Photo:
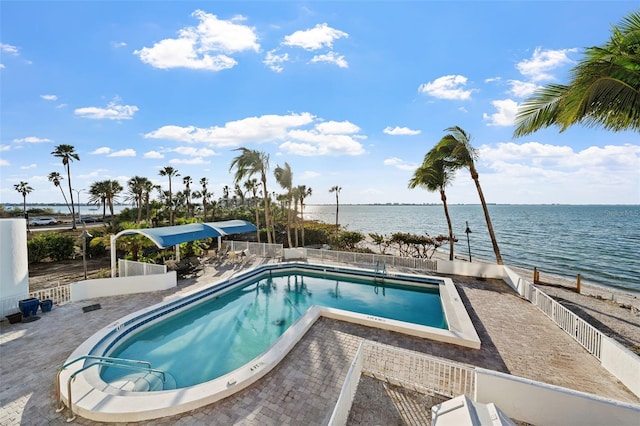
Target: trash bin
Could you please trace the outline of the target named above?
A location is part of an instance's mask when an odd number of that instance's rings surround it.
[[[50,312],[52,308],[53,304],[53,301],[50,299],[44,299],[46,300],[42,300],[39,305],[40,305],[41,310],[43,313]]]
[[[33,315],[34,316],[36,315],[39,305],[39,299],[35,298],[27,298],[29,299],[20,300],[18,303],[18,308],[22,313],[24,318],[27,318]]]

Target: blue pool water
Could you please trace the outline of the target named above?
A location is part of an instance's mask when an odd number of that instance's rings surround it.
[[[447,328],[437,285],[423,287],[376,283],[362,279],[332,278],[312,273],[294,274],[280,272],[267,275],[218,297],[212,297],[133,335],[117,346],[109,356],[150,361],[153,367],[167,372],[175,379],[177,388],[187,387],[215,379],[244,365],[267,350],[285,330],[313,305],[329,307],[443,329]],[[104,368],[100,376],[107,382],[117,381],[124,374],[122,370]]]

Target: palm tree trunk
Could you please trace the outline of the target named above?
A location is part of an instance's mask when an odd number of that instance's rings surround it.
[[[302,238],[302,245],[304,248],[305,244],[305,232],[304,213],[304,206],[302,198],[300,203],[301,209],[301,213],[300,211],[301,218],[301,222],[302,230],[301,234]]]
[[[289,249],[293,247],[292,243],[291,234],[291,201],[289,200],[287,207],[287,233],[288,243]]]
[[[68,178],[68,185],[70,193],[72,220],[72,229],[76,231],[75,210],[73,195],[73,192],[71,184],[70,173],[70,168],[68,162],[66,166]]]
[[[140,224],[142,216],[142,193],[139,193],[137,197],[138,210],[137,215],[137,219],[136,224]]]
[[[477,189],[483,210],[487,225],[488,230],[491,240],[496,259],[496,263],[499,265],[503,265],[503,262],[498,245],[493,228],[485,199],[480,185],[478,175],[475,169],[471,169],[472,179],[473,179]]]
[[[256,222],[257,232],[257,242],[259,243],[261,242],[260,233],[259,213],[259,209],[257,204],[254,205]]]
[[[440,191],[441,195],[441,199],[443,203],[444,210],[447,222],[449,234],[449,239],[450,249],[449,260],[452,261],[454,260],[454,241],[452,226],[450,216],[448,210],[447,202],[445,192],[442,188]]]
[[[265,213],[265,221],[267,233],[267,239],[269,244],[272,244],[272,238],[270,230],[270,212],[269,205],[267,187],[266,180],[266,176],[263,172],[261,179],[263,186],[264,201]]]

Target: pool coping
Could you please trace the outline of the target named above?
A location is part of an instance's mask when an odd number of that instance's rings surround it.
[[[90,420],[107,422],[140,421],[175,415],[213,403],[229,396],[253,384],[277,366],[321,316],[377,328],[388,330],[476,349],[480,349],[480,340],[454,284],[450,278],[415,274],[393,274],[385,276],[389,280],[396,278],[417,283],[426,279],[437,281],[449,330],[438,329],[384,318],[315,305],[310,308],[279,337],[269,349],[243,366],[214,380],[186,388],[151,392],[129,392],[112,387],[100,378],[98,369],[92,368],[76,375],[72,388],[73,412]],[[204,289],[199,289],[130,314],[102,329],[85,341],[72,353],[67,362],[92,353],[96,347],[108,350],[108,336],[112,336],[123,328],[143,318],[150,315],[159,318],[167,309],[178,310],[199,299],[220,291],[229,291],[253,276],[272,270],[329,271],[336,274],[341,272],[372,277],[373,271],[362,269],[295,262],[259,266],[235,277],[216,282]],[[83,364],[79,362],[61,372],[60,389],[63,401],[68,407],[67,383],[72,374],[80,370]]]

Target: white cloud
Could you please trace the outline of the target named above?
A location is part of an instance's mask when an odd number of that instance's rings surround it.
[[[328,48],[332,48],[334,41],[341,38],[346,38],[350,35],[342,31],[329,27],[327,23],[317,24],[314,28],[306,30],[299,30],[290,35],[285,36],[285,40],[281,43],[284,45],[294,47],[300,47],[307,50],[317,50],[325,47]]]
[[[334,64],[341,68],[348,68],[348,64],[343,55],[337,55],[335,52],[331,51],[325,54],[315,55],[311,60],[312,63],[325,62]]]
[[[209,157],[217,154],[213,150],[206,148],[183,147],[182,147],[179,147],[174,149],[168,150],[182,155],[197,157]]]
[[[0,158],[0,166],[6,167],[10,166],[10,164],[7,160]]]
[[[58,109],[60,109],[64,108],[68,105],[65,103],[63,103],[58,105],[55,107]]]
[[[527,97],[531,95],[538,89],[538,85],[534,83],[530,82],[525,82],[517,80],[509,80],[509,84],[511,88],[510,87],[509,93],[516,97],[523,98]]]
[[[169,161],[170,164],[174,164],[193,165],[203,165],[210,164],[210,161],[206,161],[200,157],[195,157],[197,158],[189,159],[173,159]]]
[[[312,179],[321,176],[321,174],[317,172],[313,171],[304,171],[305,172],[302,172],[300,177],[301,177],[302,180]]]
[[[20,169],[23,170],[33,169],[37,168],[37,164],[33,163],[25,166],[21,166]]]
[[[19,48],[15,46],[3,43],[0,43],[0,51],[4,53],[8,53],[17,56],[19,53]]]
[[[518,107],[518,103],[510,99],[505,99],[503,100],[498,100],[492,101],[492,105],[496,108],[497,112],[490,115],[486,113],[483,114],[483,119],[488,122],[488,126],[513,126],[515,117]]]
[[[33,136],[28,137],[16,139],[13,139],[13,142],[18,143],[44,143],[51,142],[53,141],[47,138],[41,138]]]
[[[416,164],[408,163],[401,159],[396,157],[391,157],[386,159],[385,159],[383,163],[386,166],[392,166],[397,168],[401,170],[410,171],[414,171],[417,169],[418,165]]]
[[[0,63],[0,69],[5,69],[6,68],[4,64]]]
[[[463,90],[467,82],[467,78],[460,75],[448,75],[446,76],[440,77],[431,82],[421,84],[418,90],[422,93],[441,99],[454,100],[468,100],[474,90]]]
[[[566,55],[577,51],[577,49],[543,50],[538,46],[534,51],[531,59],[526,59],[516,64],[516,67],[521,74],[527,77],[532,81],[554,80],[554,76],[549,72],[566,65],[574,62]]]
[[[136,151],[132,149],[122,149],[124,150],[115,151],[107,155],[109,157],[135,157],[136,155]]]
[[[122,48],[127,46],[127,43],[125,42],[113,42],[111,43],[112,47],[117,48]]]
[[[148,159],[163,159],[164,157],[165,156],[161,153],[156,151],[148,151],[150,152],[146,152],[143,156],[143,158]]]
[[[0,144],[0,152],[7,151],[9,151],[11,148],[11,146],[6,144],[2,144],[1,146]]]
[[[307,112],[299,114],[279,115],[265,115],[257,117],[251,117],[226,123],[223,127],[216,126],[207,128],[200,128],[193,126],[182,127],[173,125],[164,126],[154,131],[145,134],[144,138],[174,140],[184,142],[198,142],[209,143],[219,147],[230,147],[239,146],[245,143],[262,143],[285,138],[289,129],[306,125],[312,123],[315,118]]]
[[[361,130],[358,126],[348,121],[339,122],[335,121],[330,121],[326,122],[321,122],[314,127],[321,133],[326,134],[350,134],[357,133]]]
[[[85,118],[94,119],[125,120],[132,119],[134,114],[139,110],[137,106],[129,105],[119,105],[118,102],[120,101],[117,97],[115,100],[107,104],[107,108],[95,107],[86,107],[75,109],[74,114]]]
[[[388,126],[382,131],[386,134],[397,136],[398,135],[417,135],[421,133],[421,131],[419,130],[414,130],[410,129],[407,127],[401,127],[395,126],[397,127],[392,128]]]
[[[164,69],[177,68],[185,68],[218,71],[234,67],[238,61],[227,55],[248,50],[258,52],[260,48],[254,28],[239,23],[246,19],[240,15],[228,20],[219,20],[216,15],[207,13],[201,10],[197,10],[191,15],[199,19],[198,27],[186,27],[178,31],[178,38],[162,40],[150,48],[146,47],[133,52],[144,62],[156,68]]]
[[[108,154],[112,152],[112,149],[108,147],[100,147],[89,153],[92,155],[95,155]]]
[[[277,72],[281,72],[285,68],[281,65],[288,61],[290,56],[286,53],[280,55],[276,54],[276,50],[275,49],[268,52],[263,62],[266,65],[273,71]]]
[[[364,154],[365,150],[361,143],[354,139],[360,135],[334,134],[321,132],[316,129],[310,130],[293,130],[289,132],[290,140],[283,143],[278,147],[283,151],[290,154],[305,156],[336,155],[352,155],[352,156]]]
[[[58,99],[57,95],[47,94],[43,95],[40,95],[41,98],[45,100],[52,101],[54,101]]]

